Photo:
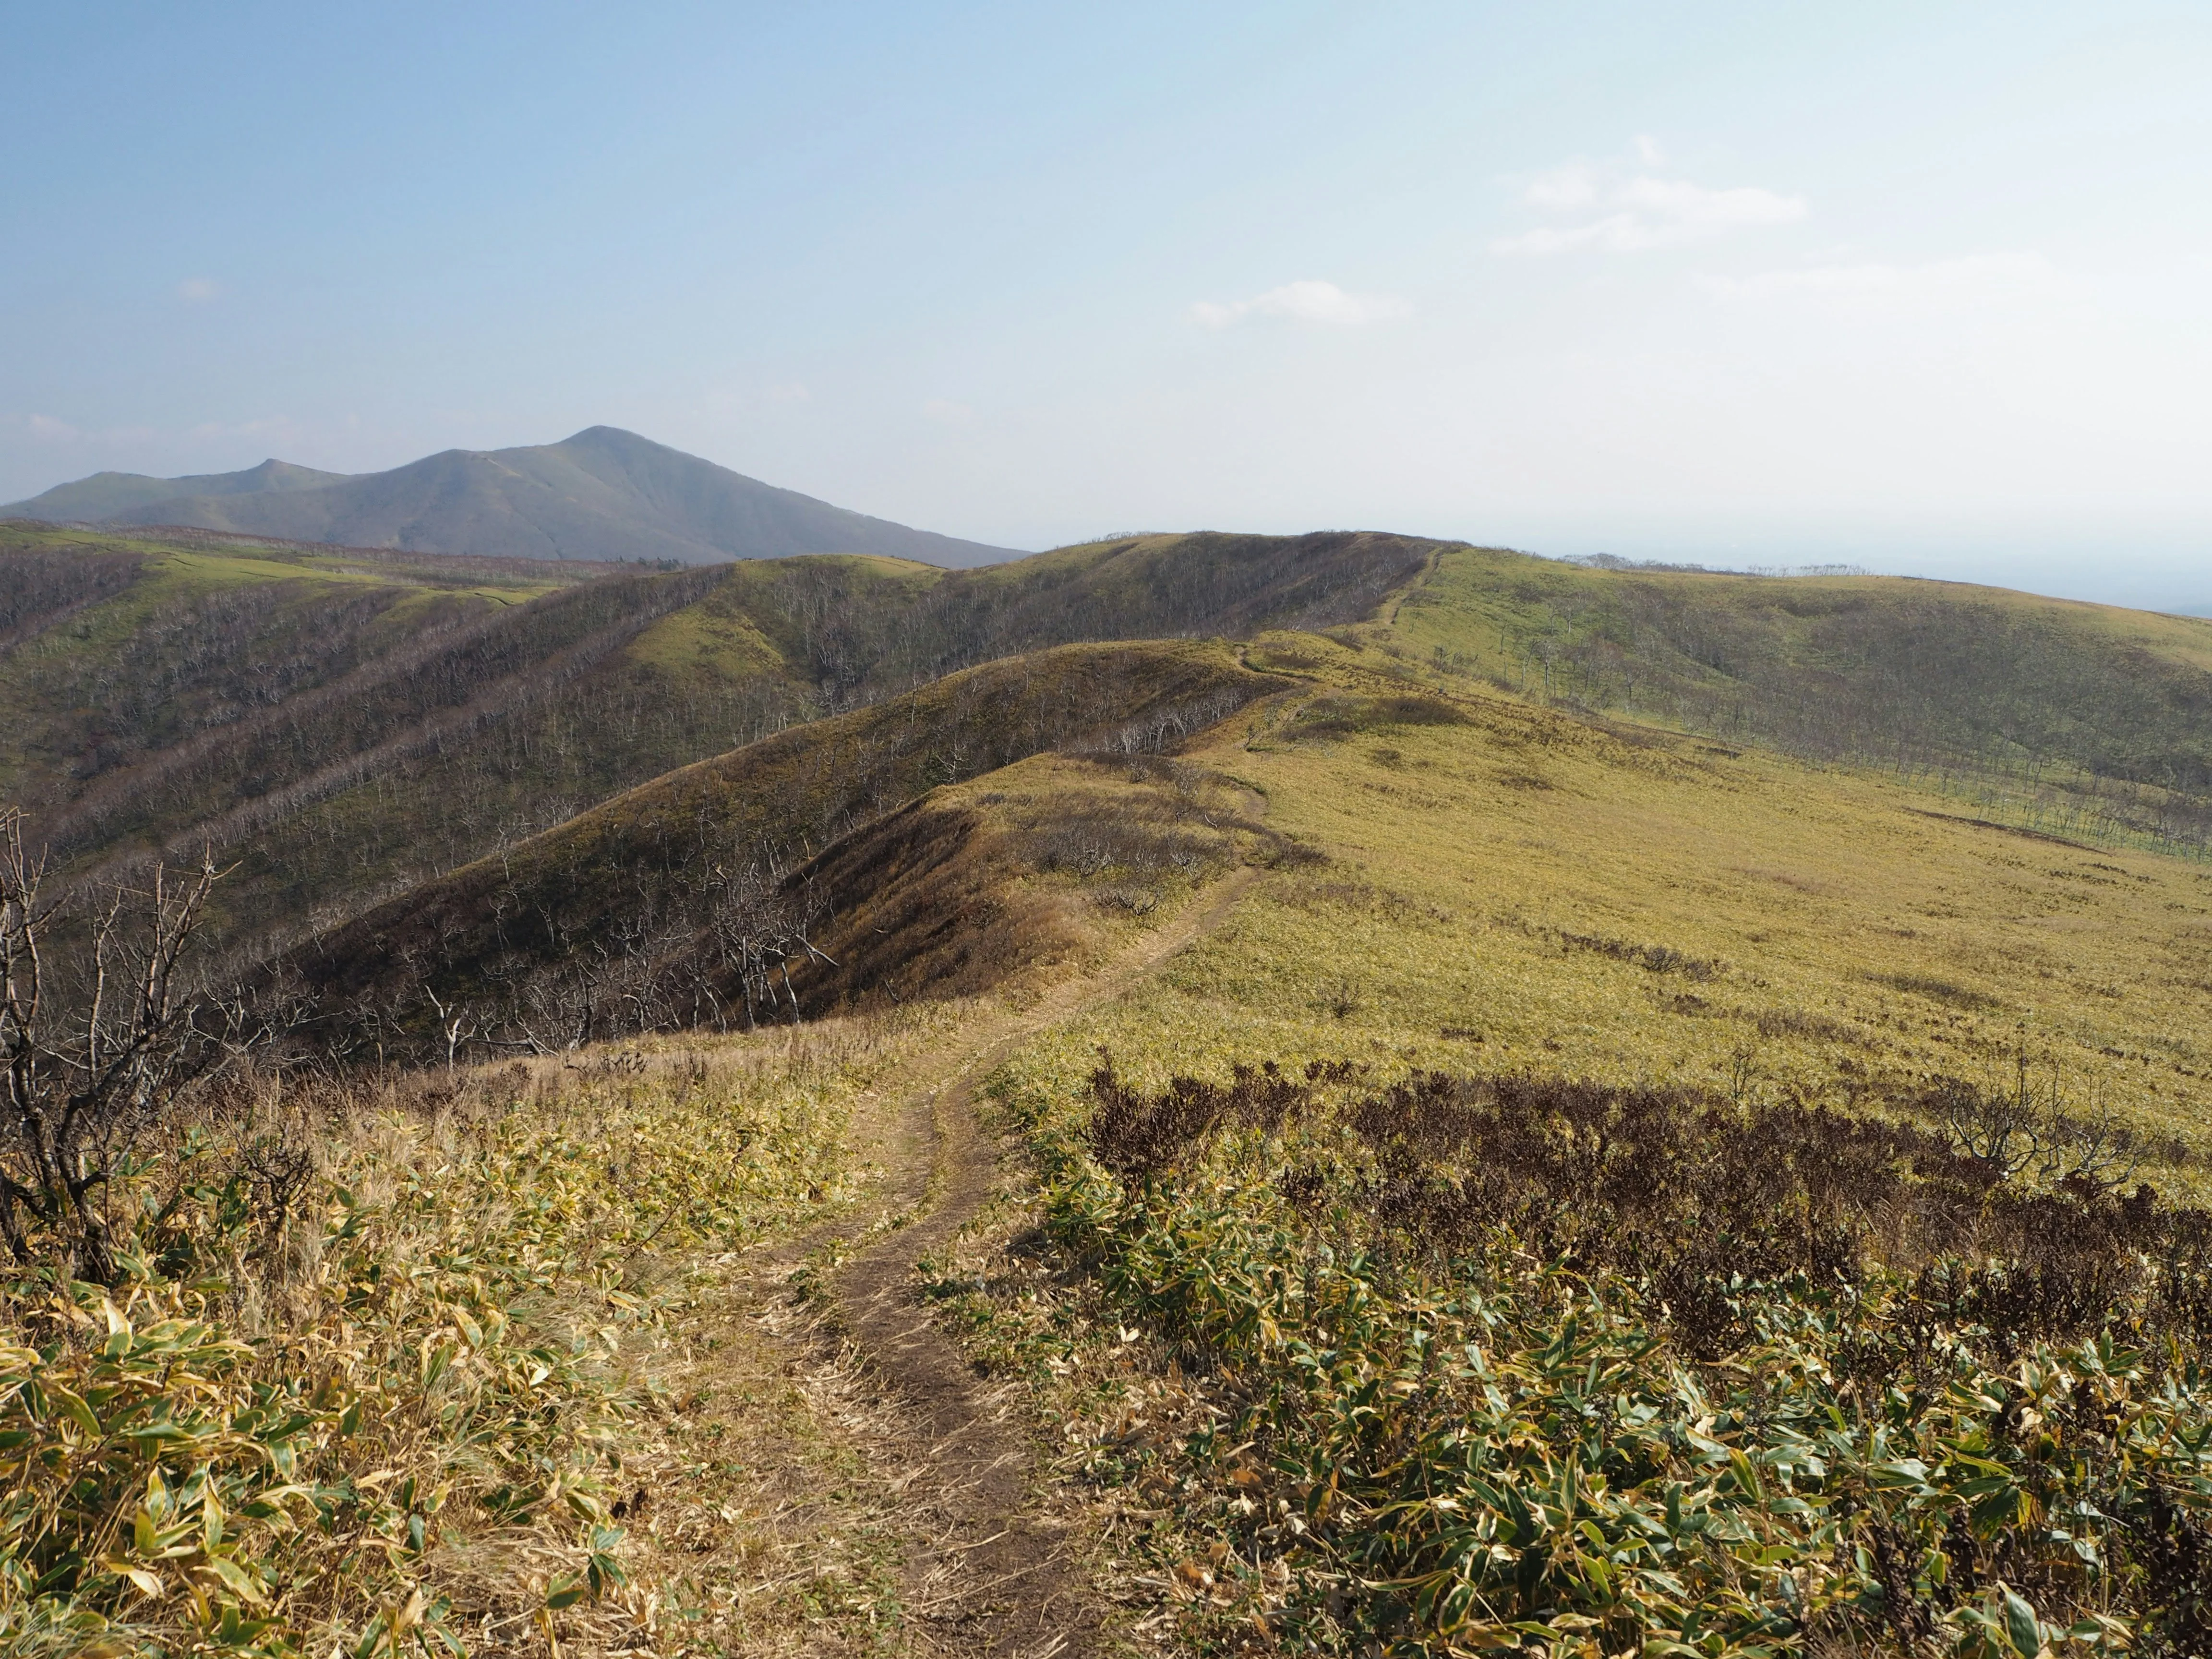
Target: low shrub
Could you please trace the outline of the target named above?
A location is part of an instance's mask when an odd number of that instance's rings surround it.
[[[1334,695],[1315,699],[1300,709],[1291,726],[1292,735],[1312,738],[1341,738],[1395,726],[1458,725],[1467,723],[1468,716],[1457,706],[1442,698],[1417,694],[1376,697]]]
[[[1153,1329],[1200,1400],[1173,1455],[1186,1515],[1210,1515],[1216,1543],[1170,1583],[1203,1583],[1223,1640],[1258,1617],[1274,1643],[1322,1652],[1757,1655],[1786,1650],[2203,1653],[2212,1642],[2212,1390],[2199,1360],[2212,1312],[2212,1216],[2083,1184],[2031,1190],[1926,1130],[1831,1111],[1518,1075],[1426,1076],[1366,1090],[1353,1070],[1239,1068],[1226,1085],[1184,1078],[1155,1095],[1127,1085],[1108,1061],[1082,1101],[1063,1101],[1037,1119],[1052,1237],[1091,1272],[1113,1316]]]
[[[1717,959],[1697,957],[1670,946],[1638,944],[1613,938],[1562,931],[1559,936],[1564,949],[1586,951],[1633,963],[1656,975],[1678,973],[1699,983],[1715,978],[1725,971],[1726,963]]]

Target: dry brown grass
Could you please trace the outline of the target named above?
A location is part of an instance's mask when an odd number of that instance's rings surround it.
[[[958,1022],[945,1009],[731,1039],[622,1049],[311,1091],[275,1084],[191,1126],[136,1180],[153,1200],[173,1184],[175,1201],[138,1209],[128,1281],[112,1295],[21,1275],[4,1290],[0,1409],[11,1435],[0,1474],[12,1500],[0,1541],[0,1631],[14,1648],[75,1650],[101,1641],[259,1651],[395,1649],[443,1630],[477,1651],[725,1650],[728,1643],[864,1650],[886,1621],[896,1548],[853,1381],[803,1329],[774,1244],[872,1204],[884,1172],[857,1139],[881,1081]],[[283,1107],[316,1135],[317,1170],[288,1219],[258,1216],[231,1173]]]

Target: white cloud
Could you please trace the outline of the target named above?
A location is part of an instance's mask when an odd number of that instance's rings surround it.
[[[177,292],[181,299],[192,303],[203,303],[210,301],[220,296],[222,289],[211,278],[196,277],[185,281],[179,285]]]
[[[1304,280],[1288,283],[1249,299],[1223,304],[1204,301],[1193,305],[1188,314],[1194,321],[1216,331],[1233,326],[1252,318],[1274,318],[1332,325],[1356,326],[1409,316],[1412,307],[1402,299],[1394,295],[1352,294],[1328,281]]]
[[[1589,248],[1608,252],[1633,252],[1702,240],[1737,229],[1790,223],[1806,219],[1809,210],[1803,198],[1753,186],[1713,188],[1656,174],[1664,160],[1654,140],[1642,137],[1634,141],[1634,165],[1571,163],[1531,179],[1522,192],[1522,205],[1553,216],[1578,217],[1580,223],[1542,226],[1492,241],[1493,252],[1537,257]]]
[[[925,418],[941,424],[952,425],[963,424],[973,419],[975,411],[971,406],[946,399],[933,398],[925,402],[921,407],[921,412]]]
[[[1774,270],[1741,277],[1699,277],[1698,286],[1723,299],[1771,301],[1804,301],[1852,312],[1925,312],[2016,305],[2061,297],[2075,285],[2039,253],[2014,252],[1968,256],[1915,264],[1866,262]]]

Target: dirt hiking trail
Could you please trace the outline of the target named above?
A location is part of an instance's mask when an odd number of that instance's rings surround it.
[[[920,1651],[1009,1659],[1071,1659],[1091,1651],[1103,1610],[1068,1560],[1065,1530],[1035,1504],[1030,1443],[1007,1387],[989,1384],[934,1325],[918,1292],[917,1267],[923,1255],[949,1244],[999,1188],[999,1147],[977,1115],[975,1091],[998,1064],[1028,1038],[1131,988],[1170,957],[1216,928],[1258,873],[1248,866],[1231,872],[1100,972],[1055,987],[1030,1007],[994,1017],[969,1030],[938,1074],[905,1097],[882,1152],[892,1173],[884,1204],[816,1239],[865,1237],[886,1212],[915,1218],[862,1247],[828,1283],[832,1318],[911,1429],[910,1494],[933,1533],[908,1563],[905,1606]]]

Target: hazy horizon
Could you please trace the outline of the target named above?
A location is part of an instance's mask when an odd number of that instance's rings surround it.
[[[430,9],[56,14],[15,21],[16,133],[0,205],[0,501],[108,468],[165,476],[234,471],[271,457],[339,472],[377,471],[439,450],[548,443],[603,422],[857,511],[997,545],[1044,548],[1116,528],[1393,529],[1528,550],[1742,566],[1840,562],[2157,608],[2212,610],[2212,416],[2204,409],[2212,215],[2199,183],[2211,142],[2212,15],[2185,7],[1860,7],[1841,15],[1715,4],[1678,9],[1243,4],[1047,15],[1010,6]]]

